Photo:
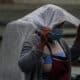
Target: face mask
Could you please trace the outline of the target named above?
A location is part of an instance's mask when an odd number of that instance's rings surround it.
[[[55,30],[49,33],[48,35],[48,39],[52,41],[53,40],[58,40],[63,37],[63,29],[55,29]]]

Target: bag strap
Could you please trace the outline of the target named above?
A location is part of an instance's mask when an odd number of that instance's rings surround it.
[[[66,42],[62,39],[58,41],[61,46],[63,49],[66,55],[67,59],[67,61],[71,61],[70,55],[71,56],[70,50],[66,43]]]
[[[51,54],[52,57],[52,51],[50,45],[47,43],[46,42],[47,47],[49,50]]]

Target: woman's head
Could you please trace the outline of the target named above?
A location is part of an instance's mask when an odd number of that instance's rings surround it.
[[[63,37],[63,32],[64,22],[62,22],[62,23],[57,25],[53,27],[51,31],[48,35],[48,40],[53,41],[54,40],[58,40]]]
[[[49,38],[48,39],[48,41],[51,42],[54,40],[58,40],[63,37],[63,32],[64,22],[62,22],[62,23],[55,26],[51,29],[48,27],[42,27],[40,34],[43,35],[44,35],[45,38]],[[45,37],[45,36],[46,36],[47,37]]]

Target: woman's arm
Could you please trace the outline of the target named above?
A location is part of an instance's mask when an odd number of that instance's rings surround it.
[[[41,61],[40,60],[40,56],[41,57],[43,52],[38,48],[36,46],[36,41],[33,36],[31,37],[29,37],[31,38],[27,40],[29,41],[24,42],[23,46],[20,57],[19,62],[18,60],[19,66],[23,72],[29,72],[30,71],[36,66],[37,62]]]
[[[47,38],[46,38],[48,32],[51,31],[48,28],[43,28],[41,32],[39,32],[39,34],[37,32],[36,35],[35,34],[34,35],[32,33],[31,36],[29,36],[29,39],[26,42],[25,41],[21,52],[21,56],[19,60],[19,65],[23,72],[27,71],[28,72],[28,71],[31,71],[35,66],[37,64],[37,62],[39,62],[40,58],[43,53],[45,44],[46,46]],[[38,45],[37,42],[38,42]],[[36,37],[35,36],[36,36]],[[38,36],[38,37],[37,37]],[[39,40],[38,39],[39,39]],[[38,41],[37,41],[38,40]]]

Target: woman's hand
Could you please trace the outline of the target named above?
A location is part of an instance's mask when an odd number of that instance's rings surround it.
[[[49,28],[45,27],[44,26],[38,34],[40,36],[41,40],[41,41],[37,46],[42,52],[44,49],[44,45],[45,47],[46,43],[48,43],[47,35],[51,30]]]

